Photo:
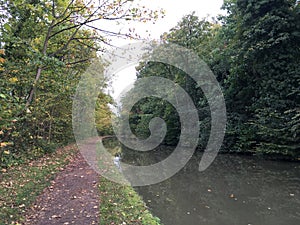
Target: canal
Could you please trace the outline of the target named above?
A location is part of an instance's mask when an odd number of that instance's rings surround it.
[[[196,153],[182,170],[172,177],[160,183],[151,185],[134,188],[142,197],[152,213],[156,216],[159,217],[164,225],[300,225],[300,164],[295,162],[277,161],[265,160],[260,157],[250,156],[243,156],[224,154],[219,154],[211,166],[203,172],[199,172],[198,168],[201,157],[201,153]],[[153,152],[143,153],[137,153],[122,147],[121,160],[128,163],[139,165],[146,165],[160,160],[167,157],[171,150],[166,147],[161,146]]]

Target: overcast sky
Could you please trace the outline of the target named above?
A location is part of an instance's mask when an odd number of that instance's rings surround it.
[[[140,34],[142,38],[146,38],[150,36],[153,39],[159,39],[160,35],[167,32],[179,22],[183,16],[195,11],[197,16],[201,18],[206,17],[211,17],[216,16],[222,12],[220,9],[223,3],[223,0],[141,0],[141,5],[144,5],[151,9],[158,9],[163,8],[166,13],[164,18],[157,20],[155,24],[151,23],[147,23],[124,24],[120,25],[115,29],[118,30],[123,29],[125,32],[130,27],[134,27],[137,33]],[[135,71],[134,67],[130,67],[117,73],[113,80],[112,86],[114,90],[113,93],[109,93],[116,99],[123,89],[135,80]],[[123,40],[115,39],[111,42],[116,46],[121,46],[130,42],[127,40]],[[113,27],[110,29],[114,29]]]

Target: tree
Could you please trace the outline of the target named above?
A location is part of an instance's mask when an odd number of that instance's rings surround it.
[[[173,66],[159,62],[153,62],[141,62],[137,69],[137,80],[147,77],[156,76],[162,77],[171,80],[182,87],[190,96],[199,111],[201,131],[201,141],[200,146],[204,148],[209,135],[210,121],[210,113],[207,101],[201,89],[196,82],[187,74],[181,70]],[[182,19],[178,24],[167,33],[164,33],[161,38],[161,42],[164,44],[172,43],[180,45],[193,51],[201,58],[205,61],[211,60],[209,55],[213,46],[210,45],[215,36],[219,26],[215,23],[209,22],[205,19],[201,20],[193,13],[182,18]],[[149,97],[138,102],[133,109],[131,116],[132,128],[138,136],[146,137],[150,134],[148,129],[149,121],[155,117],[161,117],[166,122],[167,128],[167,133],[163,144],[172,145],[176,145],[179,139],[181,130],[180,118],[174,107],[166,101],[161,99]],[[181,54],[176,55],[173,51],[169,53],[161,52],[158,47],[155,51],[154,55],[168,55],[168,57],[173,57],[184,64],[191,66]],[[174,90],[167,90],[166,88],[165,93],[171,96],[174,96]]]
[[[6,151],[8,143],[13,145],[9,150],[16,153],[25,149],[37,149],[41,151],[52,143],[64,143],[72,139],[71,113],[72,103],[72,97],[80,77],[89,65],[92,59],[97,58],[97,52],[104,50],[105,45],[109,45],[109,36],[116,36],[136,38],[136,34],[129,32],[122,33],[117,31],[103,29],[97,26],[96,22],[107,21],[114,23],[121,21],[140,21],[155,20],[160,14],[156,11],[152,11],[135,4],[130,0],[101,1],[63,0],[11,0],[9,1],[0,1],[0,9],[2,13],[0,19],[0,42],[2,47],[1,54],[1,75],[0,79],[1,87],[1,124],[0,135],[2,146],[0,153]],[[108,103],[104,100],[103,104]]]
[[[299,96],[299,31],[299,12],[294,6],[294,1],[285,0],[263,1],[264,0],[248,1],[239,0],[230,7],[234,7],[236,34],[234,38],[234,47],[236,54],[231,65],[230,74],[227,80],[228,88],[226,92],[231,120],[237,138],[235,147],[241,151],[248,149],[256,152],[273,153],[292,155],[297,155],[299,147],[299,130],[299,123],[292,118],[298,118]]]
[[[269,154],[278,154],[299,159],[299,130],[300,126],[299,95],[300,74],[299,59],[300,55],[299,12],[300,6],[292,0],[226,0],[222,8],[227,10],[227,15],[219,18],[221,25],[217,23],[210,23],[205,20],[200,20],[193,14],[183,18],[178,25],[162,36],[162,41],[168,43],[175,43],[191,49],[197,53],[212,69],[223,89],[226,100],[228,121],[227,132],[223,147],[223,151],[236,152],[247,152]],[[205,146],[210,127],[210,116],[205,97],[201,91],[187,74],[171,66],[152,62],[142,62],[138,68],[137,79],[152,76],[161,76],[176,82],[188,92],[197,107],[200,120],[200,127],[203,131],[199,145],[200,149]],[[145,99],[136,104],[132,112],[132,128],[147,136],[148,122],[155,116],[161,116],[170,127],[178,128],[180,125],[175,117],[168,117],[176,113],[164,102],[157,99]],[[170,135],[171,145],[175,144],[179,133],[178,129]],[[178,55],[174,56],[170,54],[170,57],[181,57]]]

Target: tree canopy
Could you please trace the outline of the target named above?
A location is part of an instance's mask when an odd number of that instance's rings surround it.
[[[70,0],[0,0],[0,158],[2,166],[8,166],[21,159],[23,154],[35,157],[73,140],[72,123],[72,102],[78,82],[93,60],[98,61],[102,71],[105,66],[99,53],[105,51],[106,46],[110,46],[110,37],[138,38],[139,34],[133,33],[134,29],[124,32],[102,28],[101,23],[117,23],[121,21],[135,21],[144,22],[158,19],[162,12],[148,9],[129,0],[96,1]],[[192,50],[209,65],[221,86],[226,100],[228,123],[222,151],[231,152],[249,152],[257,154],[277,154],[299,159],[300,99],[300,31],[300,5],[298,1],[290,0],[225,0],[222,8],[228,13],[216,19],[200,19],[194,13],[184,16],[175,27],[161,36],[161,43],[174,43]],[[198,110],[200,135],[199,149],[204,150],[210,132],[211,120],[208,102],[201,89],[191,77],[176,67],[161,62],[139,62],[137,79],[152,76],[159,76],[172,80],[183,88],[190,96]],[[169,103],[158,98],[150,97],[141,100],[133,108],[130,115],[131,127],[134,133],[143,138],[149,135],[148,125],[151,119],[158,116],[164,118],[169,129],[163,144],[176,145],[180,132],[180,118],[174,107]],[[112,132],[109,119],[112,115],[108,105],[114,102],[104,91],[108,84],[107,78],[103,76],[96,106],[95,120],[100,136]],[[166,90],[171,94],[173,90]]]
[[[226,135],[223,146],[223,151],[232,152],[246,152],[283,155],[295,158],[299,158],[300,142],[299,136],[300,96],[300,69],[299,65],[300,57],[300,31],[299,15],[300,11],[299,4],[289,0],[228,0],[224,2],[223,9],[227,10],[227,15],[219,17],[217,21],[197,18],[194,13],[183,17],[176,27],[163,35],[161,41],[178,44],[194,51],[210,66],[222,87],[226,100],[228,123]],[[160,76],[170,79],[183,87],[189,94],[198,110],[199,118],[199,128],[201,132],[199,148],[203,150],[206,145],[208,135],[210,131],[210,112],[205,97],[200,89],[187,74],[171,66],[160,63],[150,62],[143,62],[137,67],[138,73],[138,79],[149,76]],[[166,122],[169,128],[165,143],[173,145],[177,143],[180,132],[180,122],[178,116],[172,107],[162,100],[150,98],[138,102],[133,109],[131,117],[132,129],[137,132],[149,136],[148,123],[152,117],[161,116]]]
[[[73,139],[71,117],[73,96],[80,77],[90,64],[92,59],[101,61],[98,53],[105,50],[106,46],[110,45],[110,37],[115,36],[126,38],[138,38],[137,34],[131,31],[122,32],[101,27],[101,22],[114,23],[122,21],[135,21],[144,22],[157,19],[161,12],[148,9],[137,4],[133,4],[132,0],[97,1],[67,0],[11,0],[7,1],[1,0],[0,5],[1,14],[0,19],[0,135],[1,146],[0,151],[1,164],[5,165],[19,157],[20,153],[28,153],[32,155],[39,155],[46,151],[53,149],[54,145],[67,143]],[[111,103],[111,98],[103,92],[108,83],[107,78],[103,77],[103,85],[100,89],[99,99],[96,107],[98,111],[97,117],[98,127],[102,133],[110,130],[109,126],[99,118],[99,114],[106,115],[106,120],[110,112],[107,104]]]

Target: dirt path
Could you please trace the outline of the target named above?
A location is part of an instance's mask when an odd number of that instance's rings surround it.
[[[57,224],[61,225],[74,224],[80,225],[99,224],[99,191],[98,186],[99,176],[95,171],[91,169],[80,154],[78,154],[74,161],[70,164],[62,171],[60,172],[52,183],[50,187],[46,188],[41,196],[39,197],[26,217],[26,225],[44,225]]]

